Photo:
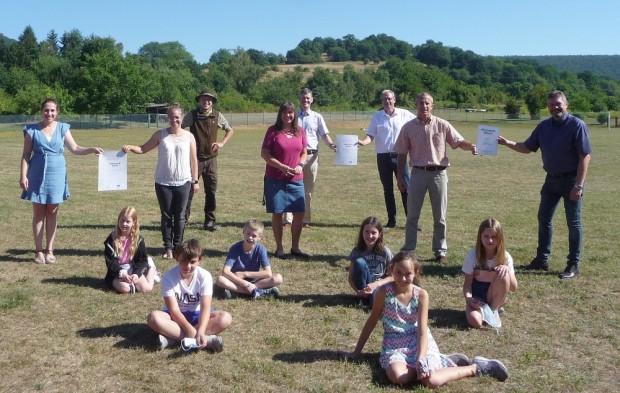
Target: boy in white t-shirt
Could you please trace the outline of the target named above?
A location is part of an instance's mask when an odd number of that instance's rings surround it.
[[[197,346],[219,352],[223,350],[223,342],[221,336],[216,336],[230,326],[232,318],[228,312],[211,309],[211,303],[213,291],[213,282],[211,274],[199,265],[203,250],[198,240],[191,239],[185,241],[176,248],[173,255],[178,264],[167,272],[161,280],[161,294],[165,301],[164,309],[152,311],[147,318],[148,325],[159,334],[160,349],[179,342],[184,338],[195,338]]]

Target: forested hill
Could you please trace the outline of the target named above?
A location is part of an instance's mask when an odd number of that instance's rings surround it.
[[[563,55],[559,56],[510,56],[507,58],[514,59],[529,60],[534,61],[542,65],[546,65],[551,66],[561,71],[569,71],[575,73],[585,72],[589,71],[597,75],[609,77],[620,81],[620,55]]]
[[[59,35],[52,29],[43,40],[37,38],[31,26],[27,26],[16,41],[0,35],[0,114],[34,114],[45,97],[53,96],[61,101],[64,113],[95,114],[115,114],[138,113],[148,103],[179,103],[185,108],[193,108],[195,93],[206,87],[219,94],[218,109],[226,111],[256,112],[276,109],[284,100],[296,101],[300,87],[308,87],[314,91],[315,105],[321,109],[340,110],[368,110],[379,106],[378,93],[387,88],[394,90],[402,107],[413,107],[416,93],[430,91],[440,106],[504,110],[516,115],[525,107],[533,118],[545,107],[546,95],[552,89],[566,91],[574,111],[589,112],[617,111],[620,107],[620,80],[597,75],[590,69],[583,72],[560,71],[556,67],[540,64],[531,59],[485,56],[430,40],[416,46],[385,34],[373,35],[360,39],[352,36],[305,39],[284,55],[253,49],[220,49],[214,52],[206,64],[198,63],[180,42],[148,42],[135,53],[125,52],[122,44],[111,37],[84,36],[77,28]]]

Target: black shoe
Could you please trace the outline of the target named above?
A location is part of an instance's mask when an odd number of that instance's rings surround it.
[[[217,227],[214,221],[209,221],[204,223],[203,228],[205,230],[210,231],[212,232],[217,230]]]
[[[578,265],[573,264],[569,264],[563,272],[559,274],[559,278],[562,279],[572,279],[578,276],[579,272]]]
[[[417,230],[418,232],[422,232],[423,231],[421,226],[418,225]]]
[[[444,255],[438,255],[436,256],[435,257],[435,261],[439,263],[444,266],[448,265],[448,261],[446,256]]]
[[[527,265],[523,265],[518,268],[521,270],[542,270],[548,272],[550,268],[549,269],[549,265],[548,261],[542,261],[538,258],[534,258],[531,262],[531,263]]]
[[[393,222],[389,221],[385,226],[385,228],[395,228],[396,226],[396,222]]]

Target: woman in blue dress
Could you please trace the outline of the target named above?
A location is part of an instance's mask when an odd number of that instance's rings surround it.
[[[56,261],[53,251],[54,242],[56,233],[58,205],[69,197],[65,159],[63,154],[65,147],[75,155],[99,154],[104,151],[98,147],[82,147],[77,145],[70,132],[69,124],[57,122],[56,118],[59,112],[58,103],[54,98],[46,98],[41,105],[43,119],[39,123],[27,125],[24,129],[24,145],[21,163],[20,186],[23,190],[21,198],[33,202],[33,215],[32,226],[35,245],[35,263],[46,263],[51,264]],[[43,234],[45,230],[47,248],[43,249]]]

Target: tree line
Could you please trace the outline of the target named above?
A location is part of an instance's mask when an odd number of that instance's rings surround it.
[[[63,111],[76,114],[141,113],[145,103],[179,103],[185,108],[193,107],[196,92],[208,86],[219,94],[218,106],[221,110],[247,112],[273,110],[285,100],[295,101],[300,88],[305,86],[313,90],[316,105],[324,110],[367,110],[379,107],[378,94],[386,87],[396,92],[400,106],[413,107],[416,93],[430,91],[438,105],[456,107],[501,109],[517,115],[525,107],[533,118],[545,107],[546,92],[555,89],[565,90],[574,111],[616,111],[620,102],[620,82],[586,71],[575,73],[540,64],[530,59],[484,56],[429,40],[417,47],[382,33],[359,40],[352,35],[345,35],[342,39],[326,38],[304,39],[284,56],[254,49],[219,50],[212,54],[207,64],[199,64],[180,42],[150,42],[142,46],[136,54],[123,53],[123,46],[110,37],[85,36],[77,29],[58,35],[53,29],[40,42],[29,25],[15,41],[0,35],[0,114],[36,114],[44,97],[55,96],[61,103]],[[324,62],[360,61],[370,66],[360,68],[347,65],[339,72],[320,65]],[[282,73],[279,68],[284,64],[297,64],[294,69]],[[315,65],[308,77],[310,63]]]

